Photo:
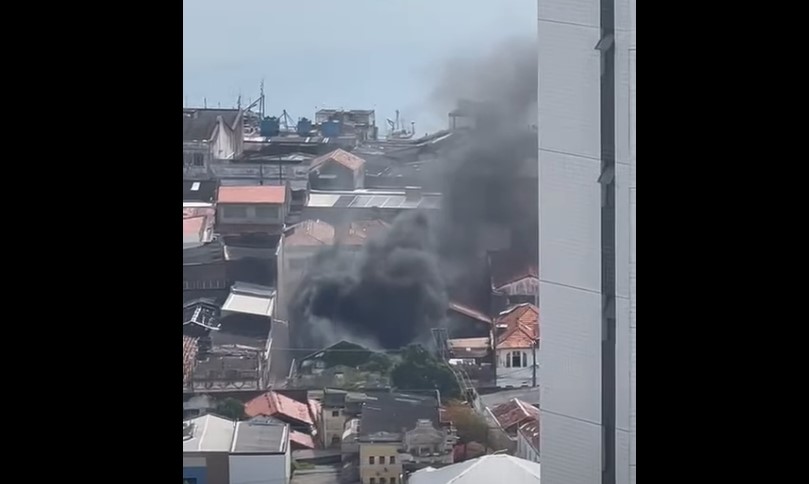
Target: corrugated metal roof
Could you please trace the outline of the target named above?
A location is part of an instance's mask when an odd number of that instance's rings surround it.
[[[225,311],[271,317],[273,311],[275,300],[275,290],[269,287],[239,282],[232,286],[230,294],[222,307],[222,311]]]
[[[230,452],[232,444],[235,426],[235,422],[215,415],[207,415],[184,421],[184,424],[191,424],[192,427],[189,433],[192,438],[183,441],[183,452]]]

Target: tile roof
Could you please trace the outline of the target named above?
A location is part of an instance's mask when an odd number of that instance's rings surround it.
[[[355,221],[349,223],[347,235],[339,238],[339,243],[347,245],[361,246],[366,243],[368,239],[385,233],[392,227],[388,223],[382,220],[378,219],[374,220]]]
[[[183,108],[183,141],[203,141],[210,140],[220,116],[225,124],[232,128],[235,126],[240,112],[238,109],[187,109]]]
[[[285,203],[287,190],[286,186],[279,186],[266,185],[262,186],[220,186],[218,193],[218,204],[281,204]]]
[[[308,449],[314,449],[316,448],[314,440],[310,435],[293,430],[290,433],[290,441],[300,447]]]
[[[496,327],[505,327],[505,332],[498,336],[496,346],[498,349],[503,348],[531,348],[533,345],[533,341],[539,339],[539,310],[537,306],[529,303],[516,305],[501,313],[496,321]]]
[[[491,324],[492,322],[491,318],[482,312],[478,310],[472,308],[455,302],[449,302],[449,310],[454,311],[461,314],[466,316],[486,323]]]
[[[492,414],[503,429],[516,432],[519,427],[529,419],[538,419],[539,415],[539,410],[533,406],[516,398],[499,405],[491,409]]]
[[[264,416],[284,416],[310,425],[314,424],[310,414],[309,407],[305,404],[283,395],[271,391],[258,396],[245,404],[245,412],[249,417]]]
[[[198,349],[197,343],[198,339],[189,336],[183,335],[183,384],[188,383],[194,371]]]
[[[365,164],[365,160],[362,158],[346,151],[342,149],[336,149],[336,150],[316,158],[311,161],[310,170],[316,169],[330,161],[335,162],[353,171],[362,170]]]
[[[531,443],[531,444],[538,453],[539,449],[539,420],[534,418],[526,420],[519,429],[519,431],[527,441]]]
[[[304,220],[287,230],[284,234],[283,242],[285,245],[298,246],[317,246],[330,245],[334,244],[335,238],[335,231],[334,227],[325,222],[318,220]]]

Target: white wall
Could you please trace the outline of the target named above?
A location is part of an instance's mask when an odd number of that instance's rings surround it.
[[[520,458],[539,463],[539,455],[533,447],[528,441],[522,433],[523,432],[518,432],[517,449],[515,453],[515,456]]]
[[[524,349],[497,349],[497,356],[496,383],[497,387],[512,387],[531,386],[533,381],[533,371],[532,367],[533,359],[532,349],[528,348]],[[510,354],[515,351],[524,352],[526,365],[525,367],[506,367],[506,360]],[[537,365],[539,362],[539,351],[537,354]],[[537,370],[537,382],[539,382],[539,373]]]
[[[235,153],[236,147],[235,133],[223,122],[220,122],[218,127],[215,131],[212,146],[212,154],[215,159],[232,159]]]
[[[229,456],[229,479],[231,484],[239,484],[243,483],[256,484],[288,484],[289,480],[289,474],[288,457],[286,454],[266,455],[243,455],[233,454]]]

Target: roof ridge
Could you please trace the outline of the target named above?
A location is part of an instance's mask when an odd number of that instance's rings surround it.
[[[473,468],[480,464],[484,458],[490,457],[488,454],[479,458],[471,465],[446,482],[446,484],[451,484],[461,478]]]

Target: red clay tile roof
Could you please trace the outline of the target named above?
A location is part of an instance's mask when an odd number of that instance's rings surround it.
[[[289,438],[292,443],[302,448],[309,449],[315,449],[315,444],[313,439],[311,436],[304,433],[293,430],[291,430]]]
[[[245,408],[245,412],[248,417],[265,416],[270,416],[275,417],[284,416],[313,426],[313,421],[310,414],[309,407],[305,404],[275,392],[270,391],[255,398],[246,403]]]
[[[390,228],[390,224],[382,220],[374,220],[356,221],[349,224],[347,235],[338,239],[341,244],[350,245],[361,246],[365,244],[369,238],[385,233]]]
[[[287,190],[286,186],[276,186],[267,185],[263,186],[223,186],[219,188],[217,202],[220,204],[281,204],[285,203]]]
[[[518,430],[519,426],[531,419],[537,420],[539,416],[539,410],[531,405],[514,397],[508,402],[496,406],[491,411],[497,421],[502,428],[506,430],[514,433]]]
[[[353,154],[341,149],[336,150],[311,160],[310,169],[315,169],[328,162],[332,161],[352,170],[353,171],[362,170],[365,164],[365,160]]]
[[[335,240],[335,229],[327,223],[317,220],[305,220],[288,229],[284,235],[284,244],[294,246],[315,246],[332,245]]]
[[[183,334],[183,384],[187,383],[190,379],[193,373],[195,366],[198,348],[197,343],[197,339]]]
[[[318,423],[320,422],[321,412],[322,407],[319,401],[311,399],[308,399],[310,414],[312,418],[313,422]]]
[[[490,324],[492,323],[492,319],[482,312],[467,306],[454,302],[449,302],[449,310],[454,311],[469,317]]]
[[[539,449],[539,423],[538,419],[528,419],[519,429],[519,432],[529,441],[536,451],[540,450]]]
[[[524,254],[518,253],[514,251],[501,251],[490,254],[491,283],[495,289],[528,277],[538,278],[538,268],[534,257],[530,257],[526,258]]]
[[[533,345],[533,341],[539,338],[539,309],[533,304],[526,303],[515,306],[501,313],[496,322],[496,326],[501,327],[505,326],[505,332],[498,337],[496,346],[498,349],[503,348],[531,348]]]

